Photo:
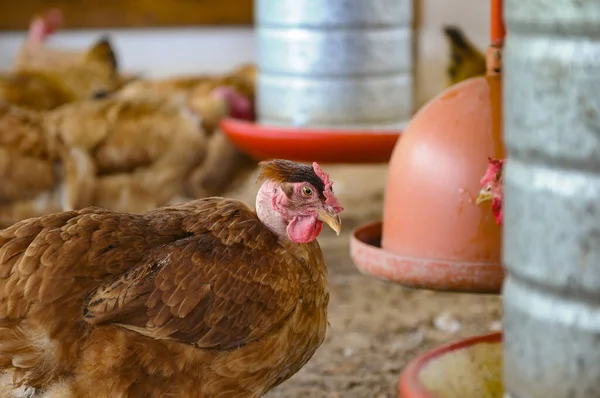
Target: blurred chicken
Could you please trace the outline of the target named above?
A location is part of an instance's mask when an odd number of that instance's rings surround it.
[[[0,228],[25,218],[47,214],[52,211],[78,209],[92,205],[121,211],[142,212],[161,206],[182,195],[190,172],[203,162],[206,152],[206,140],[197,116],[186,107],[184,97],[155,95],[142,98],[121,98],[117,97],[73,103],[44,114],[28,113],[29,120],[16,119],[12,124],[20,123],[21,129],[33,138],[41,135],[39,152],[26,159],[24,152],[6,138],[16,134],[9,131],[11,126],[6,125],[7,131],[0,129],[0,150],[10,153],[13,163],[0,169],[0,179],[7,188],[0,188],[0,193],[6,190],[4,202],[0,201]],[[35,174],[15,171],[24,169],[28,162],[39,162],[45,173]],[[28,185],[34,186],[33,196],[22,188]]]
[[[115,91],[119,86],[116,58],[108,39],[101,39],[79,58],[78,62],[62,66],[43,68],[23,68],[0,76],[0,100],[18,106],[35,110],[51,110],[61,105],[80,100],[105,96],[108,93]]]
[[[187,77],[158,80],[140,80],[132,82],[114,94],[113,101],[143,101],[147,98],[164,95],[187,96],[187,105],[199,115],[203,129],[209,138],[203,149],[207,159],[186,175],[188,179],[182,193],[168,203],[176,203],[184,199],[221,195],[237,185],[257,168],[257,162],[239,151],[218,129],[219,122],[225,117],[254,120],[254,98],[256,71],[255,65],[244,65],[224,75]],[[60,198],[62,209],[78,208],[84,203],[93,204],[126,211],[140,211],[151,208],[155,200],[148,200],[147,192],[127,172],[116,175],[105,176],[101,173],[96,182],[105,188],[107,198],[97,197],[92,198],[82,192],[89,192],[90,180],[85,177],[89,172],[82,172],[88,168],[93,175],[95,164],[80,148],[71,148],[67,155],[63,154],[62,167],[80,177],[68,179],[80,183],[61,186],[56,193],[49,195],[42,202],[40,194],[35,196],[35,206],[22,202],[14,202],[5,210],[16,214],[33,216],[46,213],[30,213],[34,209],[42,209],[56,206]],[[33,19],[28,39],[22,50],[18,63],[19,68],[44,67],[63,68],[72,67],[81,56],[78,52],[53,49],[43,45],[46,38],[57,30],[62,20],[62,14],[57,10],[53,10]],[[65,113],[74,115],[73,121],[77,126],[84,119],[78,115],[78,105],[66,108]],[[121,192],[121,205],[115,207],[115,199],[109,197],[117,191]],[[145,129],[144,124],[138,125],[132,120],[129,130]],[[55,176],[60,182],[66,182],[65,178]],[[136,145],[142,146],[147,143],[138,141]],[[8,218],[12,223],[20,218]],[[2,218],[0,214],[0,225],[4,225]],[[117,152],[123,148],[112,148]],[[166,189],[164,196],[170,196]],[[93,126],[89,131],[94,135]]]
[[[55,186],[54,163],[57,157],[49,150],[41,121],[37,113],[5,104],[0,102],[0,205],[16,200],[32,198],[41,193]]]
[[[209,91],[203,91],[205,94],[215,88],[222,86],[232,86],[243,95],[247,97],[253,97],[255,89],[256,71],[255,65],[251,64],[245,64],[228,73],[220,75],[210,75],[184,76],[152,80],[142,80],[131,84],[137,88],[149,88],[159,91],[168,91],[181,90],[190,91],[200,86]]]
[[[5,373],[0,379],[0,397],[23,396],[45,398],[177,397],[182,398],[258,398],[296,373],[308,362],[325,338],[329,296],[326,265],[317,238],[325,222],[339,234],[341,227],[339,214],[343,209],[332,191],[332,183],[316,162],[312,167],[276,159],[263,165],[255,210],[241,201],[221,198],[207,198],[138,215],[91,208],[30,219],[0,231],[0,368]]]
[[[482,187],[477,197],[476,202],[479,205],[490,202],[490,209],[498,225],[503,225],[503,175],[504,159],[488,158],[488,167],[484,175],[480,181]]]
[[[450,62],[447,70],[448,86],[452,85],[472,77],[484,75],[486,71],[486,60],[485,55],[478,50],[466,37],[459,27],[451,26],[445,26],[444,31],[450,45]]]
[[[47,40],[58,31],[63,21],[63,17],[62,12],[58,9],[51,9],[45,13],[34,16],[31,21],[27,37],[15,59],[14,66],[14,71],[27,70],[35,70],[62,69],[80,64],[81,58],[85,56],[85,51],[69,50],[47,46]],[[137,77],[124,75],[119,73],[116,78],[119,88]]]
[[[254,121],[254,104],[256,69],[254,65],[245,65],[228,74],[217,76],[184,77],[159,80],[138,80],[124,87],[118,95],[130,97],[144,96],[148,93],[162,93],[166,95],[186,94],[189,106],[201,117],[203,128],[209,138],[206,160],[191,173],[187,185],[185,196],[189,198],[198,198],[208,196],[220,196],[236,185],[256,169],[258,163],[247,155],[239,151],[218,128],[219,123],[225,116]]]
[[[59,29],[63,19],[62,12],[58,9],[52,9],[43,14],[35,15],[31,20],[28,33],[25,41],[16,57],[14,65],[15,70],[28,69],[36,69],[63,68],[72,64],[76,64],[81,56],[81,52],[78,51],[50,48],[46,46],[46,40],[54,34]]]
[[[187,198],[198,198],[210,196],[221,196],[241,187],[246,179],[250,177],[252,173],[256,171],[258,164],[256,160],[238,150],[236,146],[223,134],[220,132],[209,139],[207,147],[207,155],[203,163],[190,173],[186,186],[185,194]]]
[[[249,108],[244,96],[233,87],[227,86],[221,86],[214,89],[210,94],[214,99],[208,99],[204,101],[204,108],[199,104],[205,98],[211,98],[198,95],[203,86],[199,86],[192,93],[192,100],[191,107],[202,116],[204,127],[216,131],[209,139],[208,154],[205,162],[191,173],[187,185],[187,193],[189,197],[194,198],[209,196],[222,195],[229,189],[236,186],[258,166],[258,162],[239,150],[220,130],[217,125],[223,117],[230,117],[253,120],[254,116],[251,103]],[[210,110],[206,108],[211,102],[216,103],[225,100],[227,113],[217,116],[213,113],[213,119],[207,121],[204,116]]]
[[[222,75],[211,75],[191,77],[182,77],[153,80],[140,79],[132,82],[124,87],[122,91],[125,96],[144,95],[148,92],[171,93],[185,93],[188,97],[189,104],[202,118],[202,126],[209,137],[216,130],[220,121],[225,117],[231,117],[248,120],[255,120],[254,107],[256,69],[254,65],[243,65],[230,73]]]
[[[186,106],[184,97],[156,95],[127,98],[113,97],[101,100],[81,102],[57,109],[45,117],[47,133],[69,149],[72,168],[67,170],[66,176],[67,186],[81,188],[69,192],[66,209],[76,209],[91,205],[122,211],[143,212],[168,203],[182,192],[189,173],[203,161],[206,153],[206,140],[197,115]],[[95,196],[85,195],[85,186],[74,181],[88,179],[78,176],[86,174],[87,164],[93,164],[96,177]]]

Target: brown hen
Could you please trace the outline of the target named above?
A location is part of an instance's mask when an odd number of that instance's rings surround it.
[[[0,367],[5,371],[0,381],[0,397],[18,393],[39,397],[144,397],[257,398],[293,375],[309,360],[324,339],[327,326],[328,287],[326,266],[317,239],[324,221],[339,233],[341,207],[334,195],[328,177],[315,162],[312,167],[281,160],[263,163],[262,184],[257,196],[255,211],[241,201],[212,197],[136,215],[92,208],[24,220],[0,232]]]
[[[189,104],[192,109],[202,116],[203,127],[209,136],[216,130],[221,119],[227,116],[243,119],[251,120],[255,119],[254,110],[254,104],[256,69],[254,65],[244,65],[229,73],[221,75],[215,75],[180,77],[155,80],[136,80],[126,85],[122,90],[129,95],[144,95],[148,92],[173,93],[183,93],[188,96]]]
[[[471,41],[467,38],[462,30],[456,26],[449,25],[444,27],[443,31],[448,41],[450,48],[450,61],[446,72],[447,78],[447,85],[450,86],[473,77],[484,75],[486,71],[486,58],[484,54],[477,49]]]
[[[144,212],[165,205],[182,193],[189,173],[203,161],[206,151],[206,140],[198,118],[186,105],[184,97],[155,95],[131,98],[115,96],[101,100],[74,103],[51,112],[45,118],[47,134],[69,151],[66,157],[72,167],[66,170],[67,185],[76,189],[69,194],[67,200],[72,210],[92,205],[115,210],[133,212]],[[87,187],[82,185],[88,178],[95,179],[93,194],[86,197]]]
[[[23,66],[17,70],[0,76],[0,100],[18,106],[35,110],[50,110],[67,103],[106,95],[118,89],[121,83],[120,79],[117,73],[117,63],[115,54],[108,39],[102,39],[87,51],[81,54],[77,62],[73,61],[63,64],[44,67],[38,65],[29,67]]]
[[[56,158],[49,149],[39,115],[30,111],[0,103],[0,204],[13,200],[30,198],[52,187],[55,183],[53,167]]]
[[[60,182],[57,176],[57,170],[58,154],[48,143],[41,117],[35,112],[0,103],[0,229],[22,219],[61,210],[59,195],[55,191]]]
[[[44,70],[63,69],[81,64],[81,58],[85,56],[85,51],[76,50],[52,47],[47,45],[47,40],[58,31],[63,22],[63,15],[60,9],[53,8],[44,13],[36,15],[31,20],[27,37],[20,49],[14,63],[14,68],[16,71],[23,70]],[[117,75],[118,86],[121,86],[135,79],[135,76],[127,75]]]
[[[167,95],[187,95],[189,105],[201,118],[202,126],[208,138],[206,160],[190,174],[185,191],[187,197],[194,198],[217,195],[221,195],[256,169],[257,162],[239,150],[217,127],[223,118],[228,117],[251,120],[255,118],[253,107],[256,69],[254,65],[244,65],[227,74],[216,76],[183,77],[159,80],[139,80],[126,85],[119,95],[131,97],[143,97],[157,92]]]
[[[0,173],[0,229],[23,219],[63,210],[71,210],[93,205],[119,211],[142,212],[166,205],[184,194],[189,173],[201,163],[206,154],[206,140],[198,119],[186,106],[184,98],[154,95],[141,98],[122,98],[115,96],[100,100],[82,101],[60,107],[53,111],[41,114],[8,106],[0,106],[0,156]]]

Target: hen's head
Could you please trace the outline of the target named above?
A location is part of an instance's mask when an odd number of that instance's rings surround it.
[[[503,221],[503,211],[502,207],[503,195],[503,170],[504,160],[488,158],[488,167],[485,174],[479,183],[483,186],[482,187],[476,200],[477,205],[491,200],[491,208],[497,223],[501,225]]]
[[[270,230],[282,237],[286,236],[295,243],[307,243],[315,240],[321,231],[323,223],[327,224],[339,235],[341,228],[341,221],[339,214],[343,209],[333,192],[332,187],[333,183],[316,162],[309,166],[286,160],[272,160],[260,163],[261,171],[258,181],[263,183],[257,196],[256,209],[259,218]]]
[[[221,86],[214,89],[211,93],[211,97],[223,99],[228,109],[228,115],[233,118],[247,120],[253,120],[255,117],[253,104],[251,99],[241,93],[233,87],[229,86]]]

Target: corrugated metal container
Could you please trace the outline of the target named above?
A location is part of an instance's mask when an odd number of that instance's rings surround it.
[[[407,120],[411,114],[413,105],[412,48],[412,0],[256,0],[255,5],[258,46],[258,73],[257,107],[260,122],[304,126],[358,126],[372,125],[395,126]]]
[[[504,371],[506,396],[516,398],[600,398],[600,0],[505,0],[505,15],[508,32],[503,56],[505,127],[505,138],[509,155],[505,172],[504,262],[509,272],[504,289]]]

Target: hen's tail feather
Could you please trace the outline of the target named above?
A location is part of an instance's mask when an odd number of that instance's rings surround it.
[[[443,31],[449,42],[450,48],[450,58],[447,70],[448,85],[452,85],[467,79],[485,74],[486,70],[486,59],[484,54],[480,52],[457,26],[444,26]]]

